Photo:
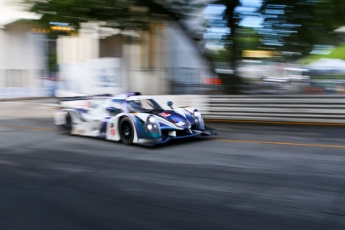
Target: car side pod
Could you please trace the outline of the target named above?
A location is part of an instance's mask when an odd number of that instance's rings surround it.
[[[216,129],[208,127],[209,126],[205,126],[205,130],[200,134],[203,136],[218,135],[216,131]]]

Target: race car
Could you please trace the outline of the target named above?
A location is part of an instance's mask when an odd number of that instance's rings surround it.
[[[201,113],[196,108],[188,107],[172,108],[173,103],[169,101],[167,105],[172,109],[168,110],[164,110],[156,101],[149,97],[143,96],[139,93],[127,93],[113,97],[69,98],[64,101],[84,100],[89,108],[64,108],[55,113],[54,120],[55,124],[62,132],[74,135],[86,136],[104,139],[111,141],[120,141],[126,144],[130,144],[134,143],[154,146],[155,145],[165,143],[173,139],[187,138],[202,135],[216,135],[215,130],[205,126]]]

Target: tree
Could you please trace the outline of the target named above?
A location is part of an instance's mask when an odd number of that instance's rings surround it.
[[[237,68],[238,64],[237,62],[241,57],[241,40],[239,37],[240,33],[239,30],[240,14],[235,9],[240,6],[240,0],[217,0],[215,3],[224,5],[226,8],[223,14],[223,19],[226,23],[224,24],[230,29],[230,33],[224,37],[225,47],[227,51],[227,55],[225,55],[229,57],[228,63],[229,62],[233,71],[233,74],[219,74],[224,86],[226,93],[233,94],[238,94],[238,87],[241,83],[240,79],[237,73]]]
[[[345,1],[341,0],[322,0],[316,2],[316,16],[318,17],[322,17],[326,19],[327,19],[328,25],[331,31],[337,28],[345,25],[345,15],[344,17],[345,9]]]
[[[240,1],[238,0],[220,0],[216,3],[222,4],[226,6],[226,9],[224,13],[224,21],[225,19],[227,23],[227,27],[230,29],[230,33],[228,36],[228,44],[227,48],[231,54],[231,58],[230,62],[232,65],[233,70],[236,70],[237,65],[236,60],[237,62],[237,56],[235,55],[239,52],[237,52],[237,48],[236,39],[239,20],[239,15],[237,14],[236,13],[235,9],[240,5]]]
[[[43,17],[38,21],[43,25],[49,26],[49,22],[65,22],[73,25],[78,29],[80,23],[90,21],[101,21],[106,22],[105,26],[128,29],[143,29],[147,28],[148,17],[152,17],[169,18],[176,21],[187,16],[194,8],[203,6],[204,4],[195,3],[191,0],[163,0],[159,1],[153,0],[25,0],[32,5],[31,11],[43,15]]]
[[[316,45],[322,45],[333,44],[334,40],[334,36],[331,32],[340,24],[339,22],[345,23],[345,20],[341,12],[341,10],[337,9],[338,5],[344,8],[344,1],[340,0],[264,0],[260,11],[264,18],[263,28],[260,31],[262,38],[263,47],[269,48],[278,51],[289,52],[290,58],[294,59],[309,55]]]

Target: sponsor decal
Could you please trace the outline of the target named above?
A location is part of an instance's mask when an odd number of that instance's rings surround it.
[[[166,117],[165,118],[170,116],[172,115],[167,112],[163,112],[158,115],[161,115],[162,117]]]
[[[186,124],[185,123],[181,121],[175,124],[178,126],[182,126]]]
[[[116,134],[116,132],[113,122],[110,127],[110,134],[113,136],[117,135]]]

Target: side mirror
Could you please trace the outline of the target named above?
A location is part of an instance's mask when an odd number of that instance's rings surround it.
[[[173,102],[172,101],[168,101],[167,104],[171,109],[173,109],[172,104],[173,106]]]

